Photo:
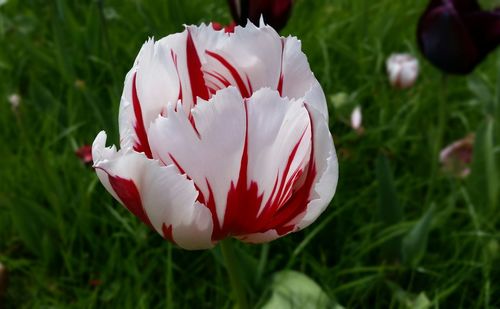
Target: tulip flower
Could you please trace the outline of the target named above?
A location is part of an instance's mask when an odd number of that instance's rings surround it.
[[[469,166],[472,160],[474,140],[475,140],[475,134],[470,134],[464,138],[463,138],[452,143],[443,149],[440,153],[440,161],[445,171],[454,175],[460,178],[465,178],[470,174],[470,170]]]
[[[418,77],[419,73],[419,65],[418,60],[414,57],[408,54],[393,54],[386,60],[386,67],[388,74],[389,80],[392,86],[401,89],[405,89],[411,87],[415,82]]]
[[[92,147],[89,145],[83,145],[75,151],[75,155],[80,159],[82,163],[87,164],[91,164],[93,160],[92,159]]]
[[[242,26],[246,25],[248,20],[255,24],[259,23],[261,16],[263,17],[264,21],[278,31],[285,27],[291,12],[293,1],[291,0],[228,0],[228,2],[232,16],[237,24]]]
[[[236,26],[233,34],[214,30],[211,25],[189,26],[182,32],[168,36],[156,42],[149,40],[144,44],[126,78],[119,111],[120,150],[105,146],[107,137],[104,132],[99,133],[93,144],[94,167],[103,186],[131,212],[165,238],[185,249],[203,249],[213,247],[218,241],[231,237],[250,243],[266,242],[307,227],[323,212],[334,195],[338,176],[338,163],[328,124],[326,99],[319,83],[312,73],[299,41],[294,37],[281,38],[273,28],[262,24],[258,27],[250,23],[245,27]]]
[[[469,74],[493,50],[500,44],[500,11],[482,11],[477,0],[431,0],[419,22],[417,35],[420,48],[424,56],[435,66],[446,73],[455,74]]]

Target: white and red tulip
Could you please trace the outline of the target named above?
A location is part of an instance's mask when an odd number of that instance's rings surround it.
[[[418,59],[409,54],[406,54],[393,54],[387,59],[386,63],[386,67],[389,79],[392,86],[396,88],[403,89],[409,88],[413,86],[417,79],[419,74],[419,64]]]
[[[170,35],[156,42],[148,40],[143,46],[126,78],[120,106],[119,121],[121,150],[106,146],[106,133],[100,132],[93,144],[93,159],[97,174],[106,189],[131,212],[167,239],[186,249],[210,248],[225,237],[235,237],[243,241],[253,243],[267,242],[310,225],[327,207],[334,194],[338,177],[338,163],[328,124],[327,106],[323,90],[311,71],[299,41],[295,37],[282,38],[269,25],[257,27],[250,23],[245,28],[237,26],[233,34],[214,30],[211,25],[189,26],[181,33]]]

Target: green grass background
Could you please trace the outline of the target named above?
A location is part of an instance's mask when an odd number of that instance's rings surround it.
[[[289,23],[281,34],[299,36],[312,68],[327,94],[331,116],[330,125],[339,154],[340,178],[336,196],[327,211],[310,228],[266,245],[236,245],[241,259],[245,262],[252,303],[264,303],[270,294],[269,282],[274,272],[286,269],[301,271],[317,282],[331,299],[348,308],[417,308],[417,296],[428,299],[431,308],[500,308],[500,203],[499,199],[500,117],[500,50],[492,54],[470,77],[449,77],[444,87],[442,74],[422,59],[415,44],[416,22],[427,0],[297,0]],[[231,291],[219,250],[190,252],[171,246],[115,202],[99,183],[92,169],[81,164],[73,152],[81,145],[91,143],[99,130],[106,130],[112,142],[118,142],[117,114],[124,78],[143,42],[150,36],[158,38],[183,30],[183,24],[217,21],[229,24],[230,18],[225,1],[181,0],[146,1],[142,0],[79,1],[3,0],[0,6],[0,261],[9,269],[10,281],[1,307],[10,308],[232,308]],[[472,132],[478,132],[472,175],[465,181],[446,176],[436,163],[441,125],[445,145]],[[421,58],[421,74],[416,86],[403,92],[390,88],[385,72],[385,59],[393,52],[410,52]],[[349,113],[356,103],[362,105],[365,131],[361,137],[348,127]],[[12,92],[21,94],[22,105],[14,112],[6,99]],[[482,4],[492,8],[493,1]]]

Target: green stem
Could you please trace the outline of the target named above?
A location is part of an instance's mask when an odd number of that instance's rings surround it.
[[[447,103],[447,83],[448,75],[443,74],[441,82],[441,95],[438,101],[438,115],[436,133],[434,137],[434,142],[432,150],[431,167],[431,171],[428,194],[427,192],[426,204],[429,204],[435,189],[438,170],[439,164],[439,154],[442,147],[443,142],[444,128],[446,120],[445,107]]]
[[[234,253],[234,249],[231,242],[231,239],[227,239],[220,242],[221,249],[222,253],[229,276],[230,281],[238,305],[238,309],[247,309],[249,308],[246,296],[246,292],[243,283],[239,266]]]

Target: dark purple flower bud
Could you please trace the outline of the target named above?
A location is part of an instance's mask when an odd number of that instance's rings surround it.
[[[246,25],[247,21],[248,20],[257,25],[262,15],[266,24],[268,24],[278,31],[282,29],[286,24],[290,15],[292,6],[292,0],[228,0],[232,16],[237,24],[242,26]]]
[[[417,35],[419,46],[423,54],[431,63],[444,72],[452,74],[467,74],[473,71],[476,66],[483,61],[486,56],[500,44],[500,11],[482,11],[477,0],[431,0],[427,8],[419,20]]]

